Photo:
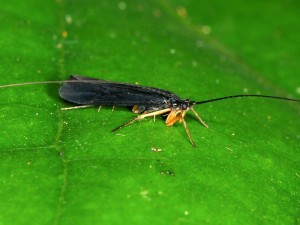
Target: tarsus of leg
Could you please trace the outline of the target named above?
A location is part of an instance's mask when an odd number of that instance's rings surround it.
[[[196,147],[196,146],[192,138],[189,130],[187,124],[182,116],[181,119],[180,119],[184,126],[186,132],[192,145],[195,147]]]

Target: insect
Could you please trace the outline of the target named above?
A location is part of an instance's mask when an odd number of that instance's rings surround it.
[[[32,82],[20,84],[15,84],[0,86],[0,88],[33,84],[52,83],[63,83],[59,90],[59,94],[61,98],[69,102],[76,104],[77,106],[63,109],[71,109],[95,106],[117,106],[132,107],[132,112],[140,114],[128,121],[112,130],[114,132],[138,120],[141,120],[147,117],[155,117],[158,115],[166,115],[166,125],[171,126],[177,122],[182,123],[190,141],[193,146],[196,147],[184,118],[187,112],[191,110],[202,125],[208,127],[193,107],[197,105],[228,99],[246,97],[253,97],[270,98],[291,101],[300,102],[300,100],[282,97],[265,95],[248,94],[234,95],[200,101],[195,101],[188,99],[182,99],[172,92],[161,89],[132,84],[114,82],[76,75],[72,75],[69,80],[63,81]]]

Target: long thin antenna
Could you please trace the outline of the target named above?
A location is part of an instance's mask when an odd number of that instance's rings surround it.
[[[33,85],[38,84],[58,84],[66,82],[71,82],[69,81],[66,80],[62,81],[45,81],[29,82],[22,83],[12,84],[4,85],[0,86],[0,88],[14,87],[19,86]]]
[[[241,95],[235,95],[222,97],[213,99],[200,101],[195,103],[196,104],[205,104],[211,102],[219,101],[227,99],[237,98],[248,97],[256,97],[267,98],[271,98],[275,99],[291,101],[300,102],[300,100],[289,98],[275,96],[263,95],[247,94],[243,95],[243,94]]]
[[[0,86],[0,90],[2,88],[12,87],[21,86],[33,85],[42,84],[53,84],[70,83],[94,83],[96,84],[102,81],[96,80],[57,80],[55,81],[44,81],[28,82],[23,83],[9,84]]]

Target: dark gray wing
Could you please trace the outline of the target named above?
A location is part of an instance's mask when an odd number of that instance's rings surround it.
[[[123,83],[119,83],[102,80],[80,76],[70,76],[70,82],[65,82],[60,88],[59,93],[60,97],[68,101],[76,104],[85,105],[96,105],[119,106],[127,106],[142,105],[146,106],[166,104],[170,99],[177,100],[180,98],[171,92],[160,89],[155,88]]]

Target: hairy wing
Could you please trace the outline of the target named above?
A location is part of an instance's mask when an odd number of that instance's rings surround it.
[[[171,92],[160,89],[130,84],[113,82],[80,76],[70,76],[70,82],[65,82],[61,87],[59,91],[59,95],[64,99],[75,104],[86,105],[130,106],[139,105],[149,106],[152,105],[160,105],[171,99],[176,100],[180,98]]]

